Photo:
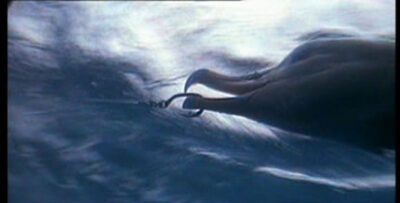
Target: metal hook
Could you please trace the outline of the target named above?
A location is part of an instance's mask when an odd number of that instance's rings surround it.
[[[158,102],[151,101],[150,100],[149,105],[153,107],[163,108],[167,108],[171,103],[171,102],[177,98],[182,97],[193,96],[197,96],[201,98],[203,97],[199,94],[195,93],[179,93],[172,96],[167,100],[162,101]],[[199,116],[203,113],[204,109],[199,109],[199,110],[193,113],[185,114],[181,114],[182,116],[190,118]]]

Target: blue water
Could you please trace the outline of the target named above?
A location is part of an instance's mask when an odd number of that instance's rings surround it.
[[[160,100],[182,91],[185,80],[195,70],[206,68],[232,75],[241,75],[272,66],[280,61],[310,33],[339,32],[361,37],[395,36],[394,1],[376,0],[338,1],[321,1],[317,0],[295,1],[270,1],[221,2],[14,2],[8,10],[8,161],[9,202],[33,202],[48,203],[61,202],[299,202],[394,202],[395,190],[395,152],[373,153],[339,143],[287,132],[241,117],[205,111],[201,117],[190,119],[181,116],[180,100],[167,109],[156,109],[143,105],[113,102],[126,100],[135,101]],[[190,90],[207,96],[218,97],[227,95],[199,85]]]

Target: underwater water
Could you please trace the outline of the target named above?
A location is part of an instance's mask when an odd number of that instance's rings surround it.
[[[67,203],[72,202],[276,202],[395,202],[395,152],[374,153],[340,143],[291,133],[241,117],[206,111],[199,118],[182,118],[181,99],[166,109],[158,109],[135,103],[135,101],[162,100],[182,91],[185,80],[195,70],[206,68],[231,75],[242,75],[273,66],[303,41],[335,32],[358,37],[392,37],[395,31],[395,1],[376,0],[294,1],[278,1],[204,2],[119,2],[105,1],[43,2],[25,1],[12,3],[8,10],[8,188],[9,202]],[[219,97],[227,95],[199,85],[190,90],[206,96]]]

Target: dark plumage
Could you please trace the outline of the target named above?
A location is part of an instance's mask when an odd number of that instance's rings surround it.
[[[394,42],[380,40],[376,41],[355,39],[331,39],[329,40],[317,40],[305,43],[292,51],[279,65],[263,73],[240,77],[231,77],[208,70],[199,70],[192,74],[188,79],[185,86],[185,91],[193,84],[199,83],[218,90],[238,95],[237,97],[216,99],[210,98],[188,97],[183,104],[183,108],[194,109],[203,108],[207,110],[239,115],[290,131],[305,134],[312,136],[327,138],[372,149],[383,148],[394,148],[395,142],[395,49]]]

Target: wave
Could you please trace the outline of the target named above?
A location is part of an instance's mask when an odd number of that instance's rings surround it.
[[[291,180],[302,181],[318,184],[336,187],[341,188],[354,190],[355,189],[370,189],[391,188],[395,188],[395,177],[393,174],[385,175],[380,175],[368,177],[354,178],[356,177],[346,178],[333,178],[321,177],[307,174],[299,172],[286,170],[284,169],[265,166],[261,166],[263,167],[258,167],[253,170],[256,172],[260,172],[269,174],[275,176]]]

